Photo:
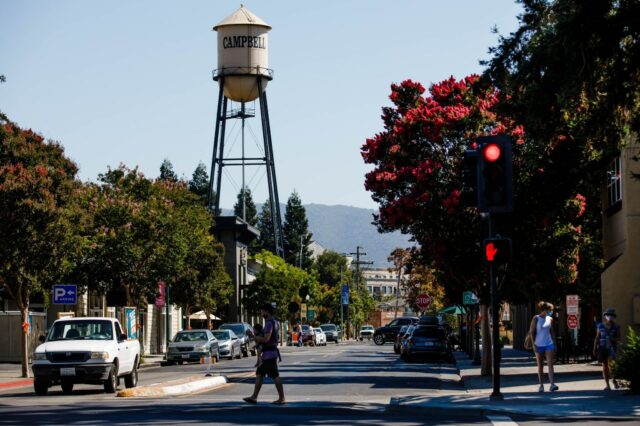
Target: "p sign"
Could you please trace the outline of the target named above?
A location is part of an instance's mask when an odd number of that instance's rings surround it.
[[[53,286],[53,304],[64,305],[75,305],[77,301],[77,285],[70,285],[58,284]]]

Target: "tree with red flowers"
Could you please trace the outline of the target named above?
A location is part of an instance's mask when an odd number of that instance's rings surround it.
[[[472,147],[476,137],[486,135],[509,134],[516,142],[516,148],[523,144],[523,129],[511,120],[500,115],[496,107],[500,100],[500,92],[485,83],[475,74],[460,80],[452,78],[431,86],[428,96],[423,96],[425,89],[421,84],[409,80],[391,86],[391,100],[394,106],[383,108],[384,130],[366,141],[362,149],[363,160],[375,166],[365,177],[365,187],[380,206],[375,222],[381,231],[399,230],[412,235],[421,246],[423,256],[433,263],[450,300],[462,299],[462,291],[472,289],[486,296],[477,244],[482,238],[482,224],[476,211],[460,206],[461,180],[461,161],[464,150]]]
[[[22,377],[29,377],[28,358],[29,307],[31,295],[48,287],[70,267],[66,259],[73,233],[68,206],[79,183],[75,180],[77,166],[65,156],[63,148],[57,143],[48,141],[33,131],[21,129],[0,112],[0,242],[0,284],[16,304],[21,314]]]

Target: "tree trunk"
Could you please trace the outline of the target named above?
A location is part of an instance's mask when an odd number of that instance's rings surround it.
[[[481,324],[482,334],[482,354],[481,375],[486,376],[492,376],[492,361],[491,352],[492,348],[491,341],[491,331],[489,325],[489,310],[487,305],[483,303],[480,307],[482,319]]]
[[[21,319],[21,342],[22,352],[21,356],[22,370],[22,377],[27,378],[31,377],[28,360],[29,347],[28,346],[28,328],[22,326],[28,322],[28,305],[20,307]]]

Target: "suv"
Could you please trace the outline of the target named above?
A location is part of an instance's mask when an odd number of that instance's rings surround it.
[[[334,324],[323,324],[319,326],[323,331],[325,333],[327,342],[332,341],[333,341],[337,344],[339,341],[341,337],[341,330]]]
[[[382,345],[388,341],[395,341],[396,337],[402,326],[414,324],[418,322],[418,317],[401,317],[395,319],[385,326],[380,327],[375,330],[373,337],[374,343],[377,345]]]
[[[249,351],[253,357],[256,355],[255,342],[252,336],[246,332],[253,329],[250,325],[246,323],[225,323],[218,328],[221,330],[230,330],[234,332],[240,341],[240,345],[241,351],[244,357],[248,357]]]

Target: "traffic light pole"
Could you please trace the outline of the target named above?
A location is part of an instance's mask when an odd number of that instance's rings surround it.
[[[499,338],[499,300],[494,272],[494,262],[489,262],[489,278],[491,295],[492,321],[493,325],[492,330],[493,354],[492,358],[493,366],[493,391],[490,396],[490,400],[504,400],[503,396],[500,390],[500,368],[501,352]],[[489,237],[493,239],[493,219],[490,212],[488,215],[489,231]]]

